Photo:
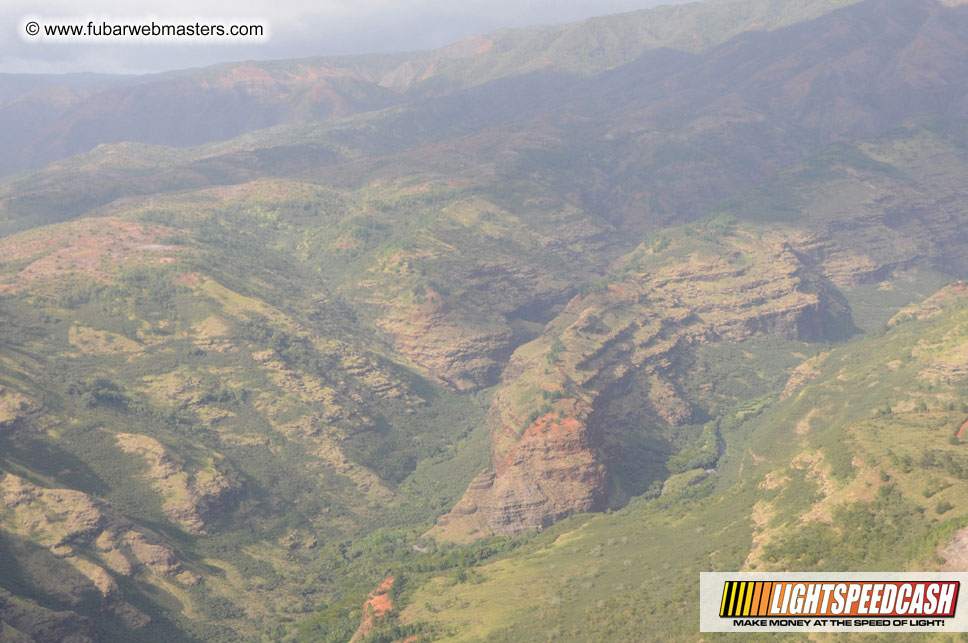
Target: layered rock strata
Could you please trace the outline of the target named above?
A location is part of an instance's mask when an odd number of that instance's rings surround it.
[[[452,511],[441,518],[432,533],[455,540],[488,533],[511,534],[545,527],[572,513],[604,509],[610,491],[608,429],[598,415],[618,391],[628,390],[632,383],[648,392],[644,401],[655,421],[675,426],[689,422],[694,411],[676,388],[673,367],[680,353],[702,343],[742,340],[759,334],[806,340],[822,338],[828,317],[845,313],[828,294],[829,282],[806,266],[781,236],[738,234],[719,241],[681,240],[672,251],[694,248],[686,261],[667,261],[661,252],[633,253],[621,278],[575,298],[539,338],[515,351],[487,415],[492,437],[492,467],[478,475]]]

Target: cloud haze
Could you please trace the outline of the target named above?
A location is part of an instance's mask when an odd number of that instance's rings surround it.
[[[6,0],[0,8],[0,73],[56,73],[79,72],[138,73],[202,66],[228,60],[285,58],[434,48],[470,35],[507,27],[566,22],[593,16],[629,11],[683,0],[292,0],[282,3],[277,0],[239,0],[227,9],[227,3],[208,0],[173,0],[144,2],[134,11],[129,0],[85,0],[82,10],[74,0]],[[271,34],[265,43],[99,43],[29,42],[21,34],[27,15],[41,22],[59,19],[108,19],[115,23],[144,22],[151,15],[157,20],[203,19],[210,22],[241,21],[266,24]]]

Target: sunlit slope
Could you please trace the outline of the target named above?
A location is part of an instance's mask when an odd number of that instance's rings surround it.
[[[231,639],[310,607],[348,589],[320,579],[307,585],[303,565],[328,558],[325,550],[378,524],[410,524],[467,483],[458,473],[452,490],[436,488],[430,499],[419,481],[402,492],[398,486],[422,460],[457,451],[457,441],[481,420],[475,397],[457,397],[389,354],[383,343],[355,333],[352,314],[323,289],[307,289],[276,263],[253,265],[251,257],[216,253],[217,238],[201,244],[187,230],[103,216],[30,231],[2,241],[7,268],[2,301],[4,362],[10,370],[3,387],[2,453],[4,589],[19,597],[3,620],[34,637],[53,623],[81,619],[81,634],[118,640],[134,633],[149,640]],[[294,605],[297,584],[317,597]]]
[[[694,573],[702,569],[928,565],[939,525],[960,515],[958,445],[946,441],[961,412],[960,294],[941,295],[935,316],[900,324],[877,337],[897,311],[965,274],[964,10],[925,2],[863,2],[826,14],[827,3],[747,3],[749,24],[726,3],[663,9],[675,27],[627,16],[555,31],[541,47],[571,52],[546,69],[528,42],[463,43],[423,79],[394,76],[407,103],[290,122],[192,148],[117,142],[0,182],[0,545],[3,628],[37,637],[50,630],[109,640],[349,639],[361,624],[364,601],[393,574],[392,599],[403,613],[374,637],[497,635],[519,641],[547,631],[577,639],[646,637],[649,628],[686,639],[693,636]],[[265,70],[264,97],[310,73],[298,63],[278,63]],[[838,530],[857,523],[872,535],[822,557]],[[228,67],[200,73],[206,82],[250,82],[257,70]],[[697,27],[737,37],[686,46]],[[504,73],[524,60],[536,66],[523,76]]]
[[[400,619],[428,619],[439,624],[442,640],[521,640],[553,631],[564,640],[593,640],[661,638],[692,639],[697,635],[698,572],[718,570],[933,570],[959,564],[957,549],[942,552],[955,531],[968,520],[965,438],[961,429],[966,419],[968,294],[957,283],[898,316],[888,330],[846,347],[823,352],[803,364],[779,399],[739,405],[722,425],[725,451],[713,470],[680,483],[668,480],[659,498],[634,501],[625,509],[606,516],[579,516],[560,524],[506,559],[469,570],[463,577],[440,577],[416,591]]]
[[[754,400],[739,417],[764,409],[784,386],[782,375],[818,348],[808,343],[848,337],[858,327],[876,329],[895,311],[959,266],[961,142],[942,127],[913,124],[883,137],[832,148],[723,205],[702,221],[656,231],[625,256],[615,227],[536,180],[501,189],[494,176],[440,176],[429,153],[408,173],[399,159],[375,177],[323,184],[325,174],[254,178],[237,184],[178,189],[119,199],[84,212],[89,216],[5,237],[1,281],[6,347],[30,356],[35,368],[11,406],[24,412],[5,429],[4,471],[11,495],[33,498],[8,514],[4,537],[16,563],[5,586],[31,618],[44,625],[84,617],[91,635],[201,638],[286,630],[288,619],[318,624],[338,641],[379,579],[405,562],[415,592],[436,569],[458,569],[479,550],[436,546],[418,536],[455,503],[490,457],[505,457],[522,431],[559,449],[563,472],[578,462],[558,433],[577,419],[602,439],[588,471],[604,462],[609,470],[585,507],[568,491],[549,521],[515,523],[538,528],[577,510],[619,508],[634,497],[674,496],[727,473],[709,474],[735,426],[735,404]],[[769,494],[756,487],[740,487],[750,509],[730,525],[749,535],[752,506]],[[90,509],[96,528],[57,508],[64,497]],[[130,542],[151,544],[157,557],[139,559]],[[69,591],[53,587],[61,573],[78,579]],[[486,535],[480,525],[469,525],[457,539]],[[478,392],[504,379],[492,402]],[[663,537],[673,541],[683,523],[671,522]],[[430,629],[435,619],[420,612],[413,622]],[[392,530],[360,541],[377,525]],[[746,561],[748,543],[729,555]],[[781,551],[753,556],[785,560]],[[11,525],[38,524],[33,533]]]
[[[716,425],[724,408],[768,392],[779,392],[776,379],[792,368],[791,354],[812,350],[804,343],[843,341],[864,331],[880,330],[899,307],[926,296],[952,276],[964,275],[961,204],[962,145],[942,131],[911,127],[851,146],[838,145],[724,205],[717,216],[649,235],[635,250],[613,264],[607,277],[584,286],[537,338],[514,351],[487,415],[492,438],[491,465],[473,481],[464,497],[431,533],[457,540],[543,528],[570,513],[616,507],[674,475],[708,461],[716,451]],[[776,347],[762,353],[754,382],[735,385],[714,367],[698,370],[710,354],[726,354],[729,345],[756,338]]]

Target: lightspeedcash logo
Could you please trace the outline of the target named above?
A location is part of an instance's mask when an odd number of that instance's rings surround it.
[[[937,631],[960,632],[968,631],[966,610],[957,611],[962,583],[968,579],[968,574],[956,573],[732,573],[702,573],[700,625],[702,631],[813,631],[822,632],[845,631]]]
[[[720,614],[723,618],[743,616],[815,616],[901,616],[952,617],[960,583],[956,581],[940,582],[813,582],[725,581]]]

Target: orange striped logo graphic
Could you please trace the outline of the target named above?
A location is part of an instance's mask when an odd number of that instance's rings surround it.
[[[769,615],[770,598],[775,582],[757,581],[726,581],[724,589],[720,617],[761,616]]]

